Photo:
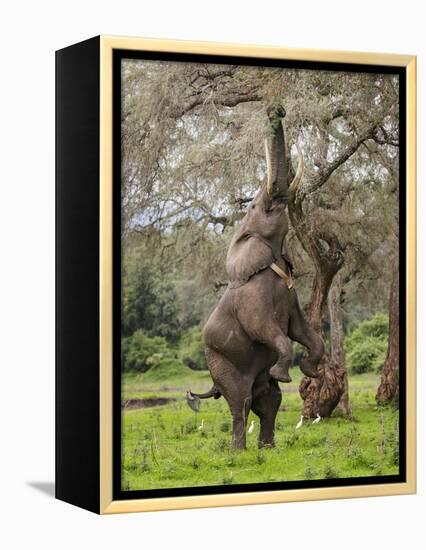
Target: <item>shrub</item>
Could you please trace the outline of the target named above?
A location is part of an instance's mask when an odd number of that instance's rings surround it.
[[[149,337],[141,330],[137,330],[130,336],[122,339],[122,364],[124,369],[143,373],[150,369],[152,365],[152,358],[155,356],[164,356],[170,354],[170,350],[164,338],[160,337]]]
[[[151,375],[159,379],[186,373],[187,369],[181,361],[177,357],[164,338],[160,337],[149,337],[141,330],[137,330],[132,336],[122,339],[122,361],[123,369],[127,371],[135,371],[141,373],[151,371]]]
[[[347,357],[347,361],[350,372],[354,374],[360,374],[371,371],[380,370],[384,363],[386,357],[388,336],[388,316],[379,313],[369,320],[361,322],[350,335],[346,338],[345,345]]]
[[[126,267],[123,271],[122,329],[125,336],[129,336],[139,329],[143,330],[148,336],[160,336],[165,338],[170,342],[176,343],[180,336],[180,330],[179,311],[180,305],[174,282],[171,278],[162,274],[151,265],[140,265],[140,258],[132,257],[126,261]]]
[[[207,364],[204,349],[204,345],[201,328],[197,327],[193,327],[185,332],[182,336],[179,345],[179,356],[181,360],[185,365],[194,370],[207,370]]]
[[[169,356],[165,356],[165,357],[160,354],[156,354],[150,358],[150,363],[149,376],[151,379],[162,380],[167,380],[171,377],[179,376],[184,375],[188,373],[188,369],[178,358]]]
[[[347,357],[350,370],[353,374],[360,374],[371,371],[378,370],[383,366],[386,357],[387,347],[387,342],[377,338],[368,337],[362,342],[358,344],[349,352]]]

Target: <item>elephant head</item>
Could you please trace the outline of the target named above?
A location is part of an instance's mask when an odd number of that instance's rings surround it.
[[[246,283],[251,276],[267,267],[281,255],[284,239],[288,231],[288,219],[286,211],[286,206],[290,198],[302,179],[304,167],[301,153],[298,147],[298,168],[292,181],[289,185],[289,175],[291,171],[291,160],[286,150],[285,135],[282,121],[286,113],[284,108],[280,105],[272,105],[267,110],[270,129],[270,135],[265,141],[267,172],[265,180],[260,190],[249,204],[247,212],[231,242],[227,255],[226,268],[231,285],[236,286]]]

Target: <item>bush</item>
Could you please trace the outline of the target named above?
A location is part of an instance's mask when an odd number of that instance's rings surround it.
[[[388,316],[379,313],[369,320],[361,322],[351,334],[346,338],[345,343],[347,358],[347,362],[350,372],[354,374],[362,374],[362,373],[381,369],[385,361],[388,343]]]
[[[350,370],[353,374],[361,374],[369,371],[380,370],[384,363],[387,350],[387,343],[379,339],[370,337],[356,345],[347,356],[348,363]]]
[[[160,336],[173,343],[177,342],[181,333],[179,317],[180,304],[173,280],[169,277],[163,275],[151,265],[140,266],[138,261],[133,258],[131,264],[123,272],[122,328],[124,336],[129,337],[140,328],[149,336]]]
[[[187,371],[185,366],[177,357],[164,338],[147,336],[142,330],[137,330],[133,335],[122,339],[122,361],[123,369],[127,371],[133,371],[143,373],[149,370],[156,374],[156,377],[160,378],[180,374]]]
[[[151,367],[149,370],[148,375],[151,380],[168,380],[173,377],[184,375],[188,373],[188,369],[178,358],[174,357],[163,357],[158,355],[152,357],[151,363]]]
[[[181,338],[179,346],[179,356],[181,360],[185,365],[194,370],[207,370],[207,364],[204,349],[204,344],[202,336],[202,330],[198,327],[193,327],[185,332]]]

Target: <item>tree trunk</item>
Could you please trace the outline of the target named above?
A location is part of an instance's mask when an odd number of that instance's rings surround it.
[[[305,309],[306,318],[314,330],[322,335],[322,323],[326,309],[328,294],[334,278],[343,265],[344,259],[342,248],[336,235],[331,232],[326,233],[316,231],[315,227],[309,226],[303,212],[302,205],[296,198],[288,204],[290,219],[300,242],[312,261],[315,269],[314,282],[310,300]],[[318,368],[318,378],[303,377],[300,383],[299,391],[304,403],[302,414],[306,418],[314,418],[318,415],[322,417],[329,417],[339,402],[344,390],[344,371],[330,360],[330,355],[326,350]]]
[[[335,278],[328,297],[328,308],[330,323],[330,360],[334,365],[335,370],[340,369],[344,371],[344,390],[340,400],[339,405],[345,416],[352,418],[352,413],[349,400],[349,389],[346,365],[346,359],[344,345],[344,331],[342,307],[341,308],[343,285],[341,277],[339,273]]]
[[[326,351],[319,365],[319,375],[317,379],[306,377],[302,378],[299,388],[300,395],[304,401],[303,411],[302,413],[305,418],[314,418],[318,415],[322,417],[329,417],[338,404],[344,391],[345,368],[331,359],[330,353]],[[334,275],[332,272],[327,272],[327,277],[325,273],[318,274],[315,278],[311,299],[306,309],[306,316],[308,321],[311,325],[318,333],[322,334],[322,322],[328,295]]]
[[[338,168],[343,164],[357,151],[361,144],[373,137],[377,127],[377,123],[373,123],[349,145],[339,153],[333,162],[327,163],[325,168],[301,188],[300,184],[291,190],[288,208],[290,219],[299,241],[311,260],[315,270],[314,284],[310,301],[306,308],[306,318],[311,325],[318,333],[322,334],[322,323],[327,303],[328,295],[333,279],[344,264],[344,256],[343,249],[336,234],[332,231],[316,226],[314,217],[305,216],[303,209],[303,203],[306,197],[321,188]],[[317,379],[303,377],[299,389],[301,397],[304,401],[303,417],[312,418],[318,414],[322,417],[328,417],[338,404],[345,390],[346,369],[342,365],[331,360],[330,356],[326,351],[319,365],[319,374]]]
[[[394,263],[394,269],[390,292],[389,309],[389,328],[388,347],[387,354],[381,377],[381,381],[376,395],[376,399],[379,404],[383,404],[391,402],[397,402],[399,395],[399,363],[400,359],[399,306],[399,263],[397,258]]]

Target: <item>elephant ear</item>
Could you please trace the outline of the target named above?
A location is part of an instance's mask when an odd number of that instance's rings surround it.
[[[274,258],[271,247],[261,239],[256,238],[254,235],[246,234],[232,241],[227,255],[226,268],[229,280],[232,288],[236,288],[246,283],[253,275],[269,266],[274,260]]]

